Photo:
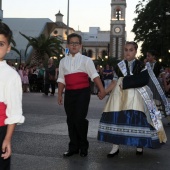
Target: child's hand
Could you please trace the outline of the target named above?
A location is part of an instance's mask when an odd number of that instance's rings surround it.
[[[12,152],[11,147],[11,142],[7,140],[4,140],[2,146],[2,151],[4,153],[0,156],[4,159],[6,159],[10,157]]]
[[[103,91],[99,92],[98,95],[99,99],[102,100],[106,95],[106,93],[104,89]]]
[[[58,95],[58,104],[61,105],[63,104],[62,100],[62,96]]]

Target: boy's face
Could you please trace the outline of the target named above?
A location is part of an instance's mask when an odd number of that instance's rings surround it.
[[[6,54],[7,53],[9,52],[11,48],[6,37],[2,34],[0,34],[0,61],[2,61]]]
[[[126,46],[125,44],[124,52],[124,56],[127,61],[131,61],[131,60],[135,59],[135,58],[137,51],[134,46],[133,44],[127,44]]]
[[[69,42],[69,44],[67,44],[67,45],[69,49],[70,54],[74,55],[73,56],[77,53],[79,52],[82,47],[82,46],[79,41],[79,38],[77,37],[72,37]]]

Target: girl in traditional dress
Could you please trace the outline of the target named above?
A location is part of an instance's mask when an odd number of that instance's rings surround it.
[[[163,128],[162,123],[160,119],[161,115],[156,106],[152,98],[152,93],[150,89],[147,85],[149,81],[149,75],[145,64],[135,58],[138,46],[135,42],[126,42],[124,50],[124,57],[125,59],[121,61],[115,69],[116,76],[118,80],[114,79],[110,85],[106,90],[106,94],[107,93],[111,92],[105,107],[100,121],[98,135],[98,140],[106,142],[113,143],[113,147],[111,151],[106,157],[113,157],[119,153],[119,144],[128,145],[137,147],[136,154],[141,156],[143,153],[143,147],[152,148],[156,148],[160,147],[161,143],[166,141],[166,135]],[[100,92],[99,97],[100,99]]]

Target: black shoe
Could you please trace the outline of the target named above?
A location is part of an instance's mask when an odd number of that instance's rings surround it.
[[[136,149],[136,155],[143,155],[143,148],[142,151],[137,151]]]
[[[114,157],[114,156],[119,154],[119,148],[115,153],[111,154],[109,154],[111,153],[107,154],[107,158],[111,158]]]
[[[169,125],[170,127],[170,122],[166,125]]]
[[[63,156],[65,157],[69,157],[75,154],[78,154],[80,152],[78,151],[68,151],[64,153]]]
[[[81,150],[80,153],[81,158],[82,157],[86,157],[88,155],[88,151],[86,150]]]

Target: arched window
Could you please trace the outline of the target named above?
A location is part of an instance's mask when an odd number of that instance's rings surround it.
[[[120,20],[122,14],[120,8],[117,8],[116,11],[116,19],[119,20]]]
[[[92,50],[88,50],[87,56],[91,58],[92,58]]]

